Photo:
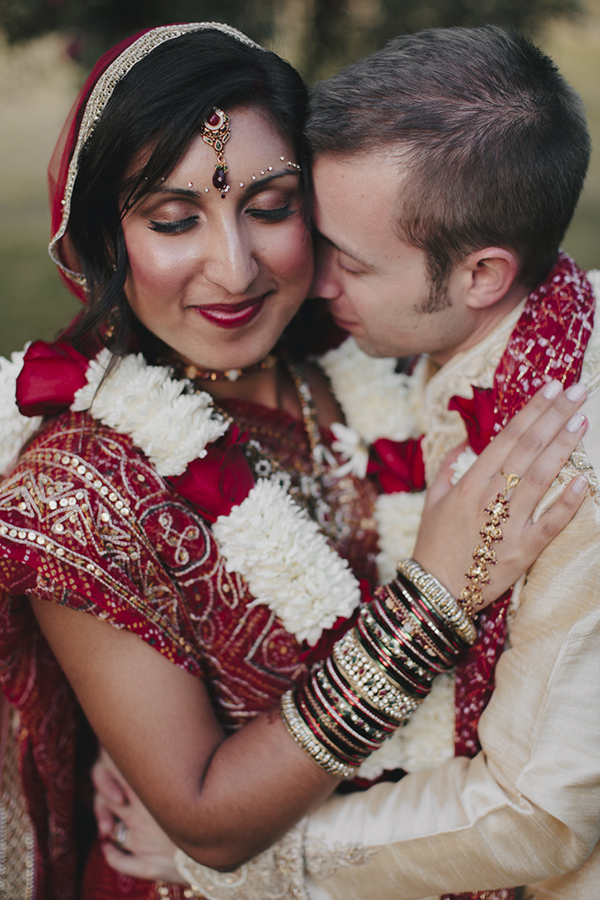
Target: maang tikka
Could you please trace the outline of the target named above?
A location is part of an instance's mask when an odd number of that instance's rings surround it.
[[[230,138],[229,118],[225,112],[215,107],[210,115],[204,121],[201,133],[203,139],[209,146],[213,147],[217,155],[217,162],[212,180],[214,187],[221,192],[221,197],[224,198],[230,189],[226,179],[227,167],[224,156],[224,146]]]

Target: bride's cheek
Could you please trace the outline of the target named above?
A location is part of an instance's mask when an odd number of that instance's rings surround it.
[[[170,295],[178,290],[191,276],[198,265],[197,255],[193,253],[190,247],[184,246],[184,242],[169,242],[163,241],[153,246],[152,242],[145,242],[142,247],[136,246],[134,241],[131,251],[128,246],[129,268],[126,285],[126,294],[131,301],[134,296],[141,300],[146,296],[160,297],[161,294]]]
[[[314,263],[312,244],[307,228],[302,224],[295,223],[286,235],[282,236],[281,245],[282,265],[289,277],[299,279],[306,284],[306,290],[311,281]]]

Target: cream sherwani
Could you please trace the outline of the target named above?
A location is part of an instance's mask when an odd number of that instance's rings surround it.
[[[597,326],[587,349],[582,378],[592,388],[598,387],[587,402],[591,426],[584,440],[543,501],[554,499],[578,469],[590,480],[590,492],[571,524],[548,547],[513,591],[508,642],[497,668],[495,692],[478,725],[482,750],[474,759],[452,758],[435,769],[411,773],[395,785],[383,784],[351,796],[333,796],[276,845],[233,874],[221,875],[196,865],[193,880],[209,898],[336,900],[420,900],[444,893],[528,885],[520,893],[521,900],[595,900],[600,897],[600,663],[600,493],[594,469],[600,473],[600,330]],[[422,396],[427,425],[424,449],[428,480],[434,476],[445,453],[465,440],[465,429],[458,413],[447,411],[451,395],[471,396],[470,386],[491,387],[495,370],[524,304],[519,305],[491,334],[469,352],[458,355],[427,381],[423,376]]]
[[[478,725],[482,750],[473,760],[454,758],[436,769],[410,774],[395,786],[379,785],[362,794],[332,798],[306,820],[305,847],[309,896],[315,900],[412,900],[448,892],[525,885],[524,899],[595,900],[600,897],[600,674],[600,496],[594,468],[600,473],[600,389],[589,398],[586,410],[592,424],[584,441],[547,496],[556,497],[565,482],[580,469],[590,479],[591,491],[574,520],[552,543],[529,570],[525,583],[517,586],[509,622],[509,643],[498,664],[495,692]],[[424,446],[428,481],[434,475],[446,452],[465,439],[464,427],[458,413],[446,409],[451,395],[471,396],[470,385],[490,388],[497,364],[521,311],[521,305],[490,335],[470,351],[455,357],[422,388],[428,425]],[[587,350],[582,379],[594,388],[600,380],[598,326]]]

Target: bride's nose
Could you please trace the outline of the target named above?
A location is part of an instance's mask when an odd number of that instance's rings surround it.
[[[236,224],[228,223],[214,228],[205,246],[203,273],[206,280],[225,289],[229,294],[236,295],[245,293],[257,276],[260,268],[256,252],[251,240]]]

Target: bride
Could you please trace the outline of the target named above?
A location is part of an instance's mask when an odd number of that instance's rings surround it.
[[[51,252],[68,287],[86,303],[83,313],[55,345],[39,342],[2,364],[5,474],[0,489],[1,684],[8,701],[5,756],[19,776],[3,780],[4,808],[13,810],[14,840],[4,866],[15,896],[73,898],[84,861],[83,897],[189,897],[180,886],[124,877],[109,868],[97,838],[88,855],[89,767],[98,740],[167,833],[188,855],[213,868],[232,868],[272,843],[358,769],[429,693],[434,675],[449,668],[474,637],[473,613],[504,591],[574,513],[584,495],[571,487],[537,526],[529,515],[584,432],[584,418],[574,434],[562,427],[581,404],[543,390],[492,444],[452,493],[432,488],[417,547],[387,588],[371,592],[376,581],[375,483],[363,478],[367,458],[319,369],[302,361],[325,336],[323,320],[298,313],[310,286],[312,265],[301,141],[306,89],[291,66],[224,25],[194,24],[155,28],[120,43],[98,62],[67,121],[50,168],[53,227]],[[491,584],[469,598],[463,589],[486,505],[514,504]],[[543,480],[508,483],[501,472],[526,474],[535,461]],[[387,382],[402,400],[404,379],[385,361]],[[533,453],[532,434],[545,452]],[[119,822],[112,837],[124,840]]]

